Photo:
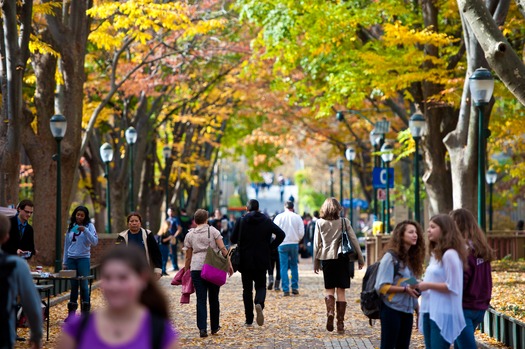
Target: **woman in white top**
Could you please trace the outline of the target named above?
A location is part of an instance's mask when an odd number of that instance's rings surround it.
[[[419,324],[419,329],[423,332],[426,348],[435,349],[448,348],[459,335],[465,326],[465,321],[462,308],[463,272],[467,262],[467,251],[465,242],[458,230],[452,218],[448,215],[440,214],[431,218],[428,230],[430,261],[425,273],[424,279],[416,286],[422,293]]]

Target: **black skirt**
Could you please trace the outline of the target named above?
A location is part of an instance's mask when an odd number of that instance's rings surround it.
[[[337,259],[325,260],[321,260],[321,265],[322,269],[325,289],[341,288],[344,289],[350,288],[350,280],[353,276],[353,272],[352,267],[354,262],[349,261],[348,257],[342,257],[342,256]]]

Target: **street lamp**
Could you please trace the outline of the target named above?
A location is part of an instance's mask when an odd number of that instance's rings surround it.
[[[333,175],[335,167],[333,164],[331,164],[329,165],[330,181],[330,197],[334,197],[334,184]]]
[[[351,225],[352,227],[353,225],[353,183],[352,179],[353,161],[355,160],[356,156],[356,152],[354,148],[350,147],[346,149],[345,154],[346,158],[349,162],[349,180],[350,200],[349,217]]]
[[[342,159],[338,159],[337,162],[337,168],[339,169],[340,183],[340,200],[341,206],[343,203],[343,176],[344,164],[344,160]]]
[[[111,234],[111,212],[110,189],[109,168],[109,164],[113,158],[113,149],[109,143],[104,143],[100,148],[100,155],[102,160],[105,164],[105,170],[106,186],[107,184],[106,191],[106,200],[107,222],[107,226],[106,230],[108,234]]]
[[[57,143],[57,155],[52,157],[57,161],[56,204],[56,231],[55,262],[55,272],[59,272],[62,264],[61,261],[61,225],[62,221],[61,214],[61,142],[65,135],[67,127],[67,119],[62,115],[57,115],[51,116],[50,125],[51,132]]]
[[[487,171],[486,176],[486,181],[489,185],[489,231],[493,231],[493,186],[494,184],[497,180],[497,173],[495,170],[491,169]]]
[[[414,168],[414,188],[415,192],[414,207],[414,217],[416,222],[421,223],[420,215],[421,211],[420,206],[420,199],[419,160],[419,143],[421,138],[422,132],[426,124],[425,117],[421,114],[417,112],[411,116],[409,123],[409,128],[413,139],[415,143]]]
[[[389,175],[389,167],[390,163],[393,159],[394,155],[393,152],[393,148],[390,144],[386,143],[381,147],[381,153],[382,151],[381,157],[386,166],[386,211],[385,216],[386,214],[385,222],[384,226],[385,232],[389,233],[390,221],[390,207],[389,184],[390,180]]]
[[[133,169],[134,161],[134,144],[136,143],[138,135],[134,127],[130,126],[125,132],[125,136],[126,140],[130,147],[130,164],[129,168],[130,168],[129,191],[129,212],[135,211],[134,196],[134,173]]]
[[[169,145],[165,145],[162,150],[163,155],[165,160],[165,197],[166,215],[169,208],[169,195],[168,191],[169,187],[169,173],[168,162],[171,156],[172,150],[170,146]]]
[[[484,68],[479,68],[469,77],[469,85],[472,99],[474,103],[478,108],[479,115],[478,126],[478,223],[484,232],[486,231],[485,194],[485,183],[484,179],[485,169],[485,147],[486,141],[484,119],[484,108],[491,100],[494,88],[494,80],[490,71]]]

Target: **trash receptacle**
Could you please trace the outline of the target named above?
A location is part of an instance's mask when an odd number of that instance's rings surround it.
[[[373,235],[377,235],[382,233],[383,227],[383,222],[379,221],[375,221],[373,222],[372,231]]]

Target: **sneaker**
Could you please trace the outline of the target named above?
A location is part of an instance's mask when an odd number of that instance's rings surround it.
[[[283,292],[283,296],[285,297],[290,296],[290,292]]]
[[[293,289],[292,292],[293,295],[299,295],[299,291],[297,289]]]
[[[169,274],[165,272],[160,275],[164,276],[168,276]]]
[[[220,325],[217,329],[213,330],[211,330],[211,334],[214,335],[216,335],[219,331],[221,329]]]
[[[259,326],[262,326],[264,323],[264,316],[262,306],[259,304],[255,304],[256,316],[256,321]]]
[[[205,330],[200,330],[200,334],[199,334],[201,338],[209,337],[208,336],[207,331]]]
[[[253,327],[253,324],[251,323],[245,323],[244,325],[246,326],[244,327],[251,328]]]

